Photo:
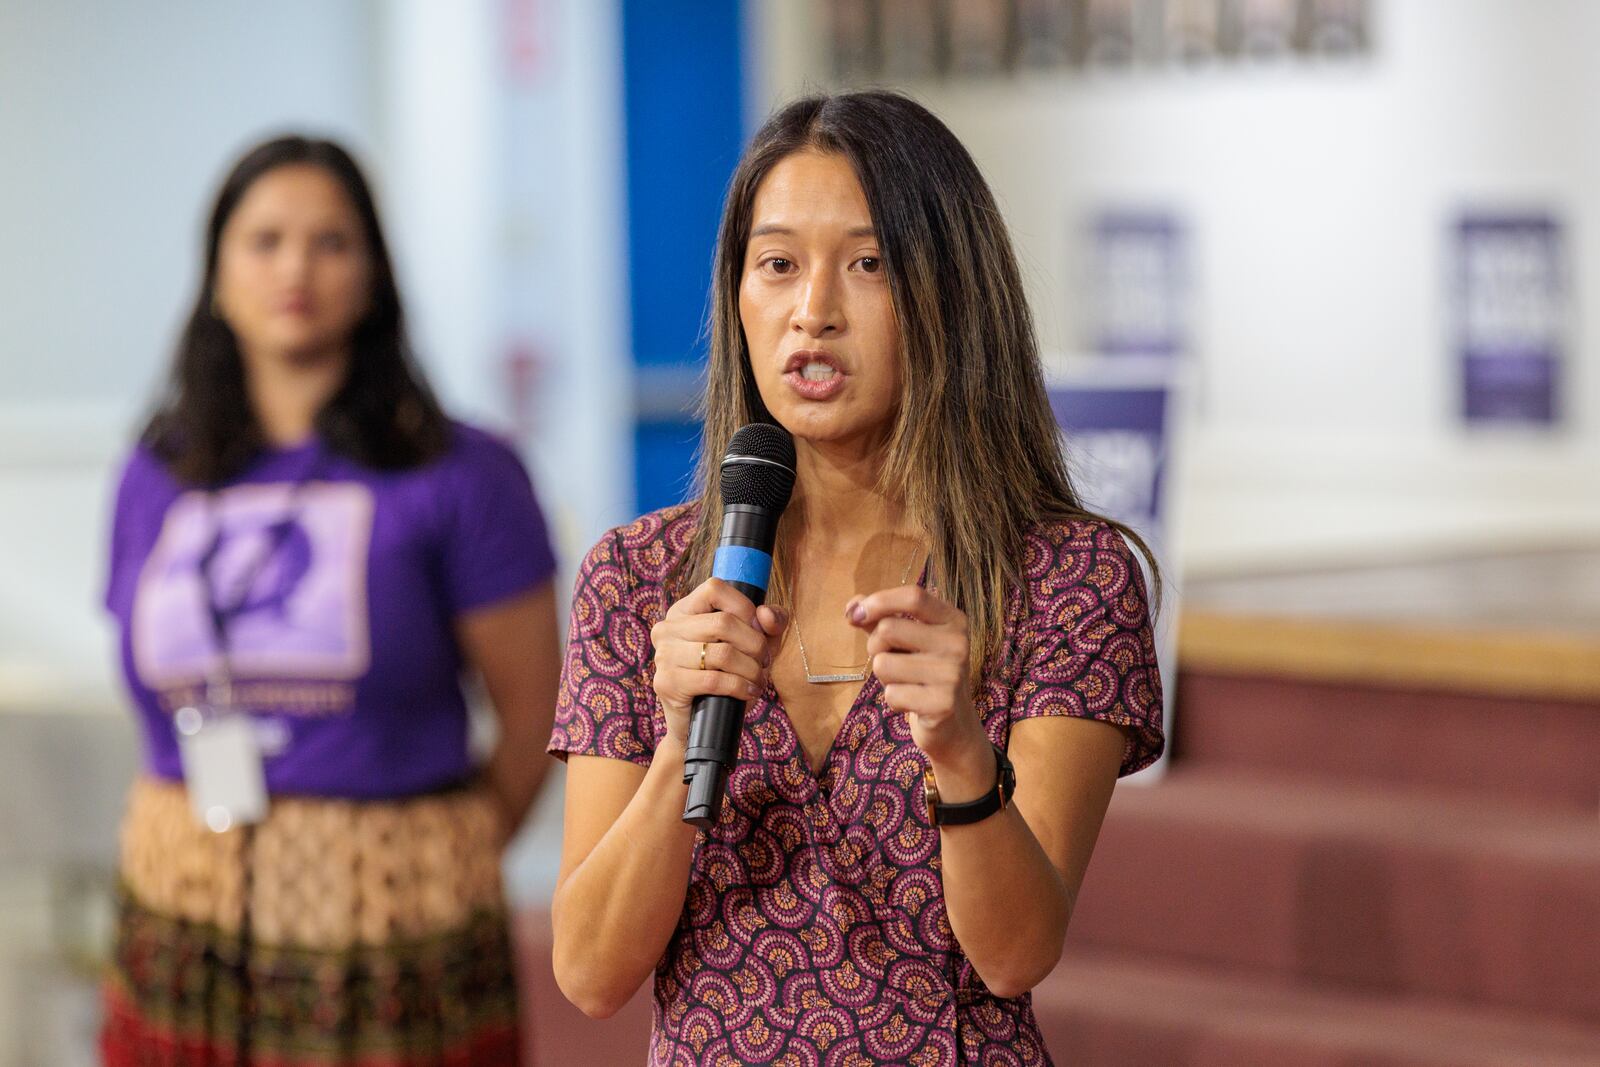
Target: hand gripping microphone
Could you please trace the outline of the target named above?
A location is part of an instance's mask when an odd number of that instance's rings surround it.
[[[729,583],[759,606],[763,603],[769,582],[778,522],[791,496],[795,479],[795,450],[789,433],[774,424],[752,423],[735,432],[720,467],[723,519],[711,575]],[[702,695],[693,700],[683,779],[689,787],[682,820],[701,829],[709,829],[720,815],[728,773],[736,760],[746,707],[744,699],[721,695]]]

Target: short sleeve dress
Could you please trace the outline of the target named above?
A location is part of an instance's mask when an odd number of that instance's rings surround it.
[[[862,1065],[1050,1064],[1027,994],[1007,999],[990,994],[951,932],[940,876],[940,837],[920,800],[924,761],[902,716],[887,712],[879,683],[869,675],[817,774],[811,771],[792,725],[772,688],[750,706],[722,817],[697,843],[685,908],[654,979],[654,1022],[647,1061],[652,1065],[787,1064],[806,1067]],[[1041,526],[1027,536],[1026,588],[1013,592],[1004,639],[980,687],[976,705],[991,741],[1004,748],[1014,722],[1036,716],[1067,715],[1098,719],[1127,728],[1121,774],[1144,768],[1163,750],[1161,687],[1143,581],[1131,552],[1115,530],[1097,521],[1073,521]],[[666,581],[694,529],[694,504],[651,513],[606,535],[585,558],[577,578],[568,650],[550,752],[622,759],[647,766],[666,727],[652,688],[651,628],[671,606]]]

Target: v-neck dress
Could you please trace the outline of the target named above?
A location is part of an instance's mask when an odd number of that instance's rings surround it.
[[[989,992],[952,934],[940,878],[940,834],[928,819],[920,790],[926,759],[913,742],[904,717],[886,707],[878,681],[868,677],[816,775],[773,688],[750,704],[721,819],[697,839],[684,911],[656,972],[648,1064],[664,1066],[791,1064],[797,1067],[999,1065],[1050,1065],[1028,995],[1002,999]],[[976,702],[990,740],[1004,749],[1014,722],[1031,717],[1072,714],[1126,727],[1123,775],[1146,766],[1162,751],[1161,688],[1142,578],[1131,552],[1116,531],[1098,522],[1074,521],[1038,527],[1026,538],[1026,588],[1013,591],[1003,645],[988,668]],[[667,725],[652,688],[651,628],[672,606],[666,579],[685,550],[698,516],[695,504],[656,511],[608,533],[586,556],[577,579],[551,752],[617,758],[647,767]]]

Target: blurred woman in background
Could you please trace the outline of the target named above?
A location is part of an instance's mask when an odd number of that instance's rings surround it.
[[[569,760],[563,859],[553,906],[556,976],[567,996],[592,1015],[613,1013],[655,972],[651,1064],[1048,1064],[1028,992],[1053,969],[1115,780],[1154,761],[1163,746],[1160,685],[1144,586],[1128,530],[1085,509],[1068,479],[1015,256],[994,198],[963,145],[927,110],[899,95],[867,92],[801,100],[776,113],[757,135],[732,179],[718,239],[700,497],[611,532],[580,567],[552,750]],[[709,577],[721,523],[719,460],[738,427],[775,422],[794,437],[797,481],[778,533],[773,605],[757,608],[733,586]],[[680,821],[686,792],[682,777],[691,703],[700,694],[734,695],[751,702],[720,820],[703,836]]]
[[[395,279],[369,187],[348,153],[330,142],[287,136],[250,150],[227,176],[211,213],[200,289],[177,351],[169,389],[124,467],[115,505],[107,604],[120,625],[123,668],[145,735],[146,771],[132,789],[121,848],[122,899],[101,1044],[107,1064],[506,1065],[519,1060],[517,997],[500,877],[500,854],[539,790],[559,668],[551,544],[526,473],[512,449],[445,416],[409,355]],[[463,670],[480,673],[499,722],[497,747],[480,767],[469,750]]]

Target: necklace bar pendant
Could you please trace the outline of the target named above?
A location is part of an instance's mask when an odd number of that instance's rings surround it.
[[[857,673],[844,673],[817,675],[806,674],[807,683],[817,684],[862,681],[866,678],[866,671]]]

